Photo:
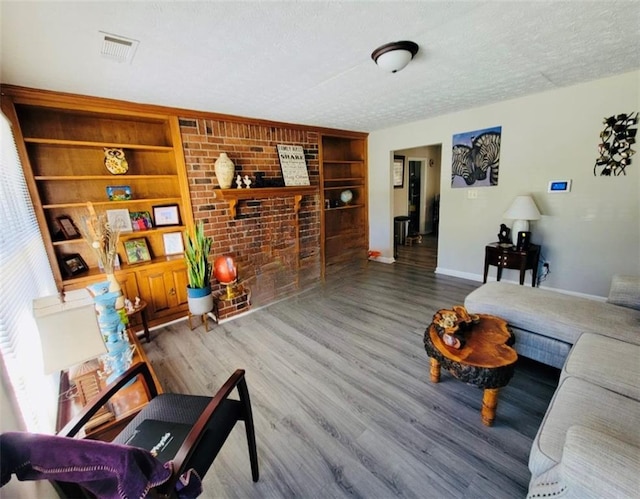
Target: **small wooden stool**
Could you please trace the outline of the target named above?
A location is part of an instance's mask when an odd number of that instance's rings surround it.
[[[422,242],[422,236],[418,234],[417,235],[407,236],[405,239],[405,245],[410,246],[412,246],[414,242],[417,242],[418,244]]]

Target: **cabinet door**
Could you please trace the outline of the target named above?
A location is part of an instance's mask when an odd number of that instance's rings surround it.
[[[185,264],[181,263],[180,265],[164,266],[160,266],[150,269],[138,271],[139,287],[142,297],[148,304],[149,317],[151,320],[165,317],[188,310],[186,288],[188,282]]]

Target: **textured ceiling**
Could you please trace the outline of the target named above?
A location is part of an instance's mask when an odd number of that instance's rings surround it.
[[[0,77],[3,83],[272,120],[354,130],[371,131],[463,109],[640,69],[640,1],[500,2],[471,1],[379,2],[12,2],[0,1],[1,29]],[[396,74],[385,73],[374,64],[369,55],[379,45],[401,39],[416,41],[421,50],[407,68]],[[140,41],[133,63],[119,63],[100,57],[100,30]]]

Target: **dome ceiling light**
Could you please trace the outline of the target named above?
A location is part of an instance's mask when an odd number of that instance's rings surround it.
[[[372,58],[380,68],[390,72],[395,73],[403,69],[411,61],[418,51],[419,47],[416,43],[409,41],[399,41],[385,44],[375,49],[371,55]]]

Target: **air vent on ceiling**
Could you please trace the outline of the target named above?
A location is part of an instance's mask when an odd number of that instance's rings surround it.
[[[134,56],[139,43],[139,41],[116,35],[104,32],[99,32],[102,39],[101,55],[106,58],[119,62],[131,62]]]

